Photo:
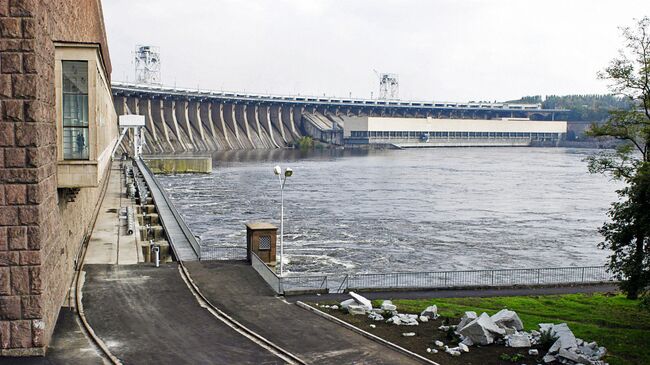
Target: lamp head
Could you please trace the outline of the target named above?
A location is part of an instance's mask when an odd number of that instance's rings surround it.
[[[277,164],[274,168],[274,171],[275,175],[280,175],[281,173],[281,167],[278,165]]]
[[[292,176],[293,172],[294,171],[290,168],[286,168],[285,173],[285,177],[289,177]]]

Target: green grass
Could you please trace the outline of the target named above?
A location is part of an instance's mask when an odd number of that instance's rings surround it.
[[[409,300],[393,300],[401,313],[418,313],[428,306],[436,303],[441,316],[459,318],[467,311],[486,312],[491,315],[504,308],[516,311],[524,323],[526,330],[538,329],[538,323],[567,323],[576,336],[586,341],[595,341],[609,350],[606,360],[612,365],[650,364],[650,312],[640,308],[638,301],[627,300],[623,295],[609,296],[601,294],[573,294],[569,295],[477,298],[456,298]],[[382,301],[374,301],[372,306],[379,306]]]

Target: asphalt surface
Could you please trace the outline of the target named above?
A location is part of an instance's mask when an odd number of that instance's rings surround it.
[[[100,354],[99,351],[84,333],[77,317],[77,314],[68,308],[62,308],[59,314],[51,342],[45,357],[23,357],[19,358],[11,357],[0,357],[0,365],[8,365],[101,365],[106,364]]]
[[[244,263],[207,261],[184,263],[193,279],[205,297],[214,305],[246,326],[311,364],[415,364],[420,363],[407,356],[379,344],[360,335],[285,301],[275,297],[273,292],[252,267]]]
[[[87,319],[97,335],[104,341],[112,353],[126,364],[284,364],[282,360],[224,324],[200,306],[181,277],[176,262],[156,268],[150,264],[128,265],[85,265],[86,277],[83,289],[83,303]]]
[[[564,294],[589,293],[618,292],[618,287],[614,284],[595,284],[593,285],[559,286],[555,287],[497,288],[473,289],[447,289],[431,290],[409,291],[394,291],[358,292],[363,296],[371,300],[378,299],[418,299],[441,298],[484,297],[507,296],[559,295]],[[287,297],[288,301],[293,302],[298,301],[309,302],[332,301],[341,301],[351,298],[348,294],[343,293],[339,294],[329,294],[317,295],[313,294],[292,296]]]

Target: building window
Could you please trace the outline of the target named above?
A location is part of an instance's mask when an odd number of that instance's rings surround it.
[[[89,123],[88,116],[89,112],[88,101],[88,61],[62,61],[62,69],[63,91],[62,95],[63,119],[63,158],[66,160],[89,160],[89,134],[88,127]]]

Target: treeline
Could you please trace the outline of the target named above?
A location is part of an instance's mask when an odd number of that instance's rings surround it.
[[[631,106],[628,100],[614,95],[566,95],[562,96],[556,95],[548,95],[544,101],[540,95],[530,96],[525,96],[517,100],[508,101],[515,103],[541,103],[543,108],[548,109],[569,109],[566,118],[570,121],[603,121],[607,119],[609,115],[608,111],[614,109],[627,109]]]

